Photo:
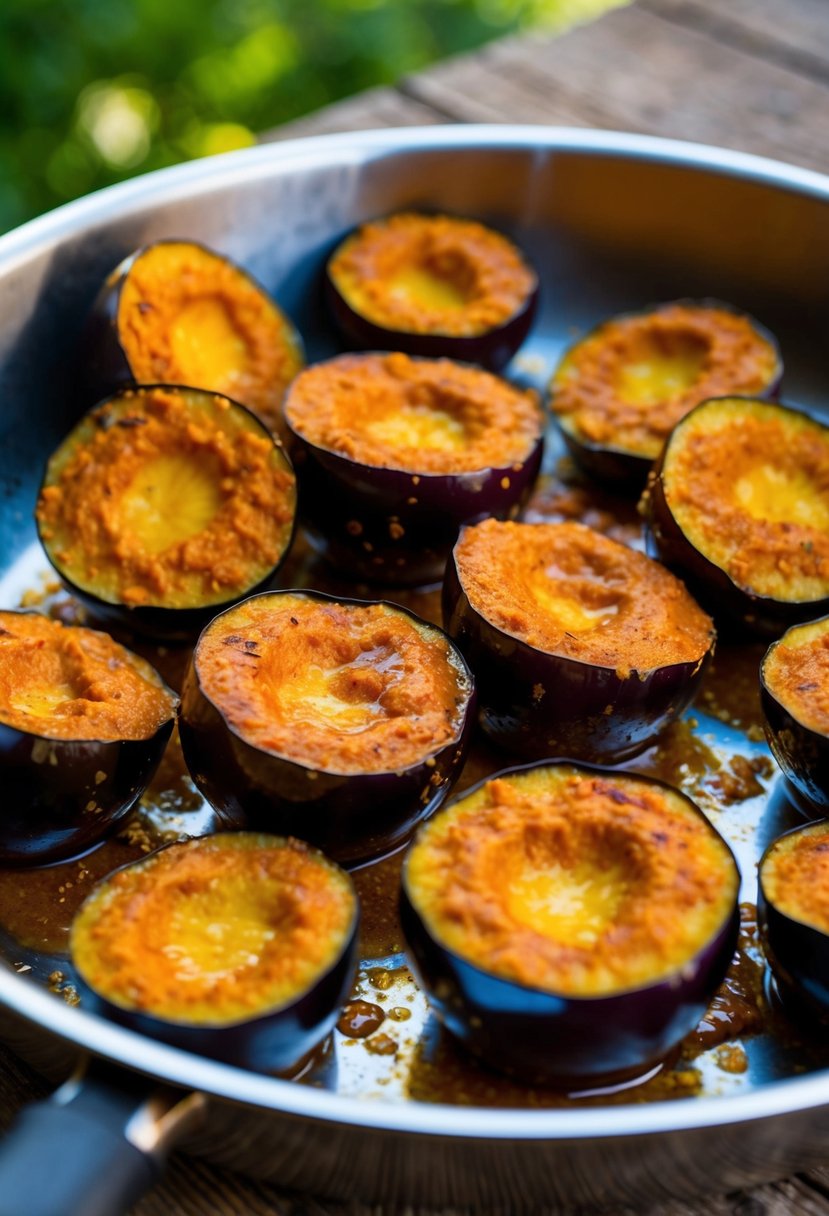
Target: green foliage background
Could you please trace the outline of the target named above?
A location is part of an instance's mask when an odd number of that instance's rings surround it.
[[[0,0],[0,231],[67,200],[136,173],[253,143],[256,132],[285,122],[371,85],[388,83],[439,58],[472,49],[491,38],[522,27],[561,26],[592,16],[620,0]]]

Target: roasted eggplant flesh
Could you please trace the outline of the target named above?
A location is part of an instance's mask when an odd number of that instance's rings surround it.
[[[767,849],[760,863],[758,909],[762,942],[782,997],[795,1016],[816,1017],[825,1022],[829,1017],[829,822],[822,821],[791,831],[780,837]]]
[[[471,720],[472,680],[459,653],[442,631],[389,604],[336,600],[317,594],[280,592],[252,598],[216,618],[200,637],[183,693],[182,744],[193,778],[213,805],[229,814],[246,816],[256,826],[303,837],[350,864],[390,851],[407,837],[415,823],[444,799],[462,767]]]
[[[491,514],[502,517],[516,513],[532,487],[540,465],[544,422],[537,393],[519,389],[482,369],[448,360],[413,359],[401,353],[346,355],[308,369],[295,380],[286,400],[285,417],[296,444],[295,457],[301,475],[301,514],[328,558],[346,573],[369,581],[410,583],[440,576],[461,522]]]
[[[476,342],[483,363],[503,365],[527,334],[538,287],[537,277],[516,246],[501,234],[477,222],[452,216],[402,213],[364,225],[341,244],[328,262],[327,275],[336,318],[350,338],[374,343],[381,349],[404,349],[414,353],[439,353],[429,344],[438,338],[447,344],[443,353],[450,354],[452,342],[458,342],[458,353]],[[501,354],[505,337],[510,349]]]
[[[782,770],[808,804],[825,810],[829,805],[829,617],[792,627],[767,652],[761,668],[761,694],[769,746]]]
[[[569,350],[558,367],[551,382],[551,405],[567,437],[592,449],[632,454],[652,463],[674,425],[699,402],[711,397],[738,394],[764,396],[776,388],[782,371],[776,342],[751,318],[723,305],[679,301],[604,322]]]
[[[829,429],[803,413],[777,404],[749,398],[721,398],[702,403],[674,429],[645,498],[652,541],[664,561],[679,571],[717,615],[736,618],[764,633],[780,634],[785,626],[819,616],[829,602]]]
[[[229,259],[198,244],[185,241],[161,241],[132,254],[108,279],[96,307],[101,317],[95,328],[96,341],[116,348],[108,362],[115,368],[114,356],[120,353],[128,379],[137,384],[183,384],[220,393],[246,405],[268,425],[274,427],[285,388],[303,365],[302,345],[292,325],[265,290]],[[106,365],[107,351],[91,352],[94,361]],[[102,384],[102,390],[109,393],[117,384]]]
[[[284,557],[293,534],[297,486],[289,460],[264,427],[248,410],[224,397],[196,390],[163,386],[125,390],[88,413],[51,457],[36,509],[40,536],[51,562],[67,583],[94,602],[130,610],[161,609],[176,612],[222,605],[240,598],[269,578]]]
[[[71,954],[80,977],[105,1009],[119,1012],[121,1021],[134,1016],[157,1037],[186,1045],[188,1032],[208,1053],[261,1068],[284,1069],[292,1064],[330,1030],[353,975],[353,951],[358,910],[356,896],[348,876],[321,854],[296,841],[248,833],[228,833],[172,845],[115,872],[92,892],[77,914],[71,932]]]
[[[528,524],[487,520],[464,529],[453,553],[444,589],[445,623],[475,672],[483,730],[498,743],[529,757],[564,755],[582,760],[615,762],[642,749],[688,705],[695,692],[714,644],[713,624],[673,575],[649,558],[578,523]]]
[[[102,633],[80,627],[67,627],[36,613],[0,611],[0,775],[3,791],[3,811],[0,820],[0,860],[13,863],[50,861],[82,852],[107,834],[138,798],[157,767],[177,711],[177,699],[149,664]]]
[[[494,1066],[535,1080],[562,1081],[640,1070],[658,1060],[691,1030],[726,972],[735,940],[739,873],[728,846],[691,801],[669,786],[648,779],[560,763],[506,771],[480,784],[422,826],[404,862],[404,923],[415,966],[439,1015],[454,1034]]]

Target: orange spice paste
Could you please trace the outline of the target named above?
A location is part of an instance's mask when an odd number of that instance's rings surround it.
[[[537,393],[519,389],[481,369],[447,360],[412,359],[401,353],[341,356],[310,368],[297,377],[286,399],[285,415],[292,429],[308,442],[365,465],[392,468],[423,474],[465,473],[525,462],[537,443],[544,424]]]
[[[234,732],[252,746],[316,769],[339,773],[399,771],[425,759],[456,738],[470,692],[467,679],[442,633],[384,604],[351,605],[317,600],[297,592],[254,597],[215,619],[201,637],[194,660],[200,687]]]
[[[701,662],[713,643],[712,620],[698,607],[681,582],[657,562],[578,523],[526,524],[488,520],[464,529],[454,551],[461,586],[473,609],[497,628],[540,651],[615,670],[623,677],[633,671],[644,672],[671,664]]]
[[[292,533],[296,494],[295,479],[282,453],[252,416],[222,397],[187,390],[133,389],[88,414],[51,459],[36,511],[41,537],[59,570],[77,586],[105,601],[140,606],[190,607],[224,602],[262,581],[279,561]]]
[[[268,426],[274,427],[285,388],[304,364],[300,345],[292,326],[263,288],[229,260],[195,243],[170,241],[153,244],[134,258],[121,284],[117,310],[117,336],[135,381],[142,383],[174,383],[219,392],[250,407]]]
[[[300,998],[338,958],[353,927],[357,902],[347,876],[318,853],[297,842],[274,837],[234,833],[202,838],[170,846],[116,873],[99,885],[82,907],[72,927],[71,944],[73,960],[84,980],[99,994],[119,1006],[174,1021],[208,1025],[232,1023],[275,1010]]]
[[[765,895],[782,913],[829,934],[829,824],[821,822],[784,836],[775,843],[763,862],[761,880]]]
[[[481,335],[507,322],[523,307],[537,287],[537,277],[514,244],[499,233],[475,221],[448,216],[402,213],[364,225],[342,243],[329,262],[328,275],[343,298],[360,315],[383,328],[409,333],[463,337]]]
[[[596,446],[617,448],[655,459],[671,429],[690,409],[704,399],[731,394],[761,394],[770,389],[778,375],[779,361],[775,348],[754,326],[749,318],[726,309],[675,303],[648,312],[620,317],[604,323],[571,349],[558,368],[551,383],[552,407],[564,426],[578,438]]]
[[[762,677],[770,693],[788,712],[807,728],[829,736],[829,617],[820,621],[793,627],[768,652],[763,662]]]
[[[594,996],[649,984],[693,966],[693,958],[724,925],[736,904],[739,876],[727,848],[701,814],[676,791],[631,776],[595,774],[565,764],[496,777],[434,817],[420,832],[406,862],[405,881],[408,893],[433,936],[452,951],[490,973],[534,988],[578,996]]]
[[[177,700],[149,664],[111,639],[107,634],[80,627],[68,627],[35,613],[0,611],[0,722],[21,731],[51,739],[111,741],[150,739],[175,713]]]
[[[794,602],[817,600],[829,594],[829,429],[804,415],[765,402],[727,399],[707,403],[676,431],[667,448],[662,478],[666,501],[678,525],[692,545],[729,576],[736,585],[756,594]]]

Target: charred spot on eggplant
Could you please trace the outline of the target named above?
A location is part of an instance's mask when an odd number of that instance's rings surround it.
[[[179,701],[149,664],[102,633],[85,628],[64,626],[39,614],[0,610],[0,779],[4,798],[0,821],[0,860],[5,864],[45,863],[81,854],[108,834],[130,809],[152,777],[171,732]]]
[[[790,628],[767,652],[760,670],[761,697],[769,746],[782,771],[808,806],[824,813],[829,805],[829,616],[819,620]]]
[[[673,426],[703,399],[730,394],[766,396],[777,390],[782,374],[782,362],[775,339],[752,318],[718,302],[679,301],[611,319],[600,325],[566,352],[551,381],[551,405],[573,458],[599,479],[640,488]]]
[[[752,398],[728,397],[702,402],[675,427],[651,479],[644,500],[651,549],[684,579],[692,592],[715,616],[761,636],[777,637],[790,625],[816,618],[829,609],[829,427],[794,409]]]
[[[763,947],[785,1006],[797,1017],[829,1022],[829,822],[824,820],[786,833],[771,844],[761,859],[758,874],[758,920]]]
[[[71,930],[71,955],[85,988],[84,1003],[126,1025],[174,1045],[259,1071],[287,1071],[331,1031],[352,983],[356,962],[358,902],[349,876],[319,852],[298,841],[248,833],[225,833],[172,845],[119,870],[98,885],[79,910]]]
[[[304,364],[301,340],[291,323],[268,294],[250,275],[225,257],[195,242],[162,240],[130,254],[109,276],[95,304],[88,328],[85,355],[88,390],[98,399],[127,384],[184,384],[229,396],[247,406],[272,429],[275,425],[285,388]]]
[[[412,359],[402,353],[346,355],[309,368],[296,379],[285,401],[285,419],[293,437],[294,455],[301,474],[301,513],[315,544],[332,564],[351,578],[395,585],[410,585],[439,579],[462,522],[490,515],[502,518],[516,514],[535,483],[542,457],[544,421],[538,397],[478,368],[445,360]]]
[[[395,350],[422,356],[457,358],[498,370],[506,365],[527,336],[537,308],[538,278],[517,247],[503,235],[475,221],[452,216],[402,213],[366,224],[346,238],[328,261],[326,279],[328,299],[335,320],[347,339],[359,349]]]
[[[529,758],[559,755],[590,762],[618,762],[644,749],[692,701],[714,648],[713,624],[673,575],[645,556],[578,523],[526,524],[487,520],[463,530],[448,567],[444,588],[444,621],[475,673],[482,730],[496,743]]]
[[[412,963],[439,1017],[453,1035],[492,1066],[529,1081],[569,1086],[639,1075],[663,1058],[695,1026],[727,970],[737,940],[739,873],[730,849],[696,806],[682,793],[654,779],[564,764],[543,764],[496,774],[448,806],[421,828],[405,859],[401,902],[402,922]]]
[[[296,482],[289,459],[265,428],[246,408],[219,395],[182,387],[152,386],[121,391],[86,415],[50,458],[36,509],[40,537],[50,561],[67,585],[89,604],[95,615],[112,618],[143,632],[169,637],[192,636],[218,609],[268,584],[290,547],[296,514]]]
[[[235,821],[308,840],[345,865],[355,866],[391,852],[408,838],[416,824],[443,802],[462,769],[473,719],[473,683],[462,657],[442,631],[392,604],[337,600],[319,593],[284,591],[251,598],[213,620],[200,637],[184,685],[181,728],[183,752],[194,781],[212,805]]]

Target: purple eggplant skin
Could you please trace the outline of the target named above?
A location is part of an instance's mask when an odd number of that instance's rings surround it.
[[[40,520],[35,516],[38,538],[51,565],[69,592],[84,605],[93,624],[100,624],[117,631],[155,641],[176,644],[190,643],[213,618],[244,598],[268,591],[272,586],[278,571],[290,552],[296,534],[297,516],[295,511],[291,528],[276,565],[258,584],[245,588],[237,595],[227,601],[189,608],[142,605],[138,606],[104,600],[75,583],[53,557],[50,543],[43,537]],[[281,442],[272,435],[254,413],[239,402],[232,401],[233,409],[244,411],[262,434],[272,441],[287,469],[293,473],[293,465]],[[187,386],[162,384],[140,385],[141,390],[160,390],[218,397],[223,395]],[[131,393],[133,385],[113,393],[94,407],[97,411],[112,403],[116,408],[122,395]],[[48,464],[38,492],[38,500],[48,482]]]
[[[740,638],[747,632],[761,639],[777,639],[790,626],[813,620],[829,613],[829,597],[814,601],[783,601],[755,594],[737,585],[724,570],[711,561],[692,545],[674,518],[666,498],[662,475],[670,438],[650,477],[643,501],[646,521],[646,546],[648,555],[659,560],[684,581],[691,595],[712,614],[719,625],[730,626]],[[703,401],[678,424],[677,430],[697,411],[708,403]],[[793,408],[781,404],[779,408],[797,412]]]
[[[466,698],[455,737],[431,755],[403,770],[344,774],[316,770],[301,763],[251,745],[228,725],[221,713],[200,687],[195,658],[191,661],[183,686],[180,731],[183,754],[194,782],[211,805],[230,820],[267,833],[298,838],[316,846],[345,868],[354,869],[393,853],[408,840],[418,823],[433,813],[445,800],[461,773],[468,750],[475,718],[474,680],[460,652],[447,637],[466,688]],[[316,600],[359,605],[367,603],[303,590],[303,595]],[[421,625],[420,618],[397,605],[387,605]]]
[[[137,381],[121,342],[118,326],[118,315],[122,289],[135,263],[151,249],[164,244],[182,244],[195,245],[209,254],[228,262],[268,299],[272,298],[263,286],[250,274],[239,265],[201,243],[182,237],[153,242],[137,249],[125,257],[106,278],[93,304],[80,339],[80,355],[78,362],[80,389],[79,397],[84,406],[88,407],[123,388],[134,386]],[[290,341],[305,362],[302,339],[285,314],[279,309],[290,334]]]
[[[765,680],[765,658],[760,669],[760,694],[766,737],[771,751],[778,765],[799,796],[798,803],[812,816],[823,817],[829,810],[829,736],[803,724],[782,704]]]
[[[365,465],[308,442],[291,428],[289,446],[299,482],[299,513],[312,544],[336,570],[352,580],[394,586],[416,586],[440,580],[461,525],[492,516],[498,519],[515,518],[529,497],[539,473],[543,456],[544,438],[541,432],[524,461],[497,468],[452,474],[419,474],[402,470]]]
[[[507,365],[528,336],[537,313],[540,295],[538,282],[521,307],[506,321],[480,335],[460,336],[415,333],[388,328],[370,321],[354,309],[339,292],[326,267],[324,291],[328,307],[338,328],[353,350],[361,351],[372,350],[393,351],[433,359],[444,357],[476,365],[497,373]]]
[[[157,769],[175,721],[175,709],[150,739],[113,741],[50,739],[0,723],[0,783],[3,793],[3,809],[0,815],[0,863],[7,865],[40,865],[79,856],[89,850],[116,827],[143,792]]]
[[[589,476],[623,494],[632,495],[642,493],[655,462],[652,458],[609,444],[596,444],[581,437],[554,414],[561,435],[568,451],[576,464]],[[711,298],[701,300],[681,299],[671,303],[690,308],[711,308],[730,312],[747,320],[757,335],[770,346],[775,355],[776,363],[767,387],[758,397],[772,400],[777,398],[782,383],[783,361],[778,341],[770,331],[753,317],[728,303]],[[618,321],[637,316],[645,317],[664,308],[663,303],[613,317],[610,321]],[[602,321],[569,348],[562,357],[562,362],[580,344],[592,338],[608,321]],[[551,386],[551,403],[554,398],[554,391]]]
[[[829,1024],[829,935],[782,912],[769,897],[764,889],[764,867],[776,840],[765,851],[758,868],[757,914],[760,940],[784,1005],[797,1017]],[[801,832],[804,828],[795,828],[785,836]]]
[[[714,634],[705,655],[696,662],[678,663],[620,677],[615,670],[542,652],[493,625],[473,607],[463,589],[454,557],[448,563],[443,590],[444,629],[453,637],[475,675],[481,729],[494,743],[529,760],[558,755],[589,763],[619,763],[641,752],[692,703],[714,652]]]
[[[547,1084],[563,1089],[620,1082],[642,1075],[666,1057],[698,1023],[725,976],[735,951],[740,927],[737,899],[727,920],[682,972],[648,985],[602,996],[576,997],[536,989],[490,974],[441,944],[434,938],[418,912],[404,861],[400,901],[400,917],[408,957],[417,980],[445,1028],[471,1052],[493,1068],[531,1084]],[[523,766],[496,774],[501,779],[535,766]],[[484,781],[463,794],[472,794]]]
[[[218,1025],[198,1025],[179,1022],[123,1008],[98,993],[79,974],[77,984],[84,1008],[152,1038],[190,1052],[254,1071],[266,1073],[288,1072],[330,1034],[350,993],[358,963],[359,912],[356,897],[353,923],[341,952],[326,972],[308,989],[287,1005],[248,1020]]]

